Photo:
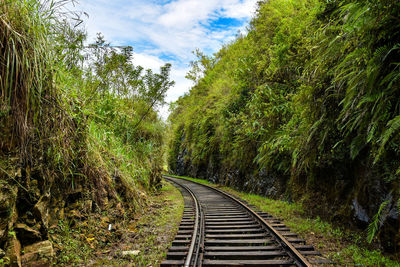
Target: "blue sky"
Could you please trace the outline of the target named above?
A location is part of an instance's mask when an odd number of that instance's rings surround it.
[[[222,44],[228,42],[234,38],[238,31],[245,32],[246,27],[256,7],[257,0],[78,0],[78,4],[73,9],[89,13],[89,18],[85,19],[85,26],[88,32],[89,41],[94,40],[97,32],[102,32],[106,39],[114,45],[132,45],[135,53],[134,64],[158,71],[160,66],[168,62],[172,64],[171,78],[177,83],[168,93],[167,101],[174,101],[190,89],[192,83],[184,78],[189,68],[190,61],[195,59],[192,53],[197,47],[208,55],[218,51]],[[165,119],[168,108],[164,107],[161,112]]]

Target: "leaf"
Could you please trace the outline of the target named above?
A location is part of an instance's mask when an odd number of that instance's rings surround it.
[[[375,158],[374,162],[376,163],[378,161],[382,154],[383,154],[386,143],[388,142],[390,138],[396,131],[400,130],[400,115],[398,115],[387,123],[387,125],[388,129],[383,133],[380,139],[380,147],[378,153],[378,154]]]
[[[350,145],[350,158],[354,160],[362,149],[364,148],[365,144],[364,137],[359,135],[360,136],[355,137],[352,141]]]
[[[368,243],[371,243],[376,234],[386,218],[386,217],[388,213],[388,209],[386,209],[389,203],[389,200],[385,200],[380,206],[377,213],[374,216],[371,223],[368,225],[367,232],[368,233],[367,238]]]

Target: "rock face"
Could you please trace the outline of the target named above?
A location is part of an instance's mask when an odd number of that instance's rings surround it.
[[[17,189],[12,187],[8,185],[0,184],[0,243],[6,241],[8,233],[8,231],[12,226],[17,219],[16,204]]]
[[[331,166],[313,170],[308,173],[295,174],[289,173],[279,173],[269,169],[261,168],[255,163],[250,162],[243,167],[239,162],[235,162],[239,167],[234,166],[229,168],[223,165],[222,159],[214,155],[203,161],[194,161],[186,147],[180,146],[175,159],[170,166],[171,170],[174,174],[206,179],[212,182],[230,186],[244,191],[278,199],[300,201],[310,214],[317,215],[322,218],[342,225],[364,229],[369,225],[383,202],[388,203],[382,218],[382,223],[378,233],[380,244],[387,252],[396,252],[400,246],[400,224],[398,203],[394,200],[399,199],[397,191],[398,182],[382,180],[380,174],[366,159],[360,158],[351,162],[337,162]],[[184,134],[180,142],[184,142]]]
[[[354,215],[355,219],[366,224],[370,221],[370,219],[364,208],[358,203],[357,199],[353,199],[352,203],[352,207],[354,211]]]

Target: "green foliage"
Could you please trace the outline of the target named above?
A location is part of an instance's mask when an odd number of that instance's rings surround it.
[[[367,239],[370,244],[377,233],[379,229],[383,224],[388,213],[388,209],[389,201],[384,201],[380,206],[378,211],[374,216],[372,220],[372,221],[368,227],[367,232],[368,232]]]
[[[379,267],[383,266],[392,267],[398,267],[399,263],[390,259],[387,257],[383,256],[381,252],[377,250],[370,250],[361,248],[356,245],[352,245],[333,255],[333,259],[338,265],[345,266],[352,266],[356,265],[361,266],[375,266]],[[352,259],[351,263],[350,261],[344,260],[348,258]]]
[[[85,235],[81,229],[75,229],[71,224],[73,223],[69,220],[65,221],[60,220],[58,222],[58,226],[57,231],[51,230],[51,234],[55,234],[53,233],[56,232],[58,239],[53,241],[59,245],[57,246],[64,246],[57,258],[57,264],[66,266],[67,265],[78,265],[80,261],[87,262],[89,255],[93,253],[93,249],[89,247],[88,243],[81,242],[78,237],[82,237]]]
[[[165,103],[166,92],[174,83],[169,79],[171,64],[165,64],[158,74],[135,65],[131,47],[113,48],[100,34],[93,44],[85,48],[86,34],[81,25],[82,21],[81,14],[73,14],[62,8],[71,1],[4,0],[0,6],[0,130],[0,156],[8,165],[19,164],[21,173],[16,179],[8,175],[8,169],[1,173],[0,180],[10,179],[28,193],[34,183],[38,186],[37,191],[51,194],[51,199],[67,199],[66,194],[77,187],[83,187],[100,208],[104,207],[109,198],[118,201],[129,200],[128,206],[139,207],[144,201],[143,192],[160,186],[162,159],[163,132],[164,126],[155,109]],[[40,195],[31,195],[31,203],[35,204]],[[36,183],[31,180],[41,180]]]
[[[22,166],[31,168],[42,167],[38,168],[41,176],[48,177],[53,175],[65,180],[69,179],[79,161],[82,140],[85,139],[83,114],[78,112],[70,116],[79,104],[71,99],[71,106],[66,100],[66,94],[56,84],[57,73],[62,73],[62,67],[58,61],[65,57],[66,51],[57,50],[59,39],[55,38],[64,29],[61,25],[62,15],[56,8],[56,2],[45,1],[41,2],[30,1],[3,1],[1,7],[0,35],[2,46],[0,54],[1,70],[0,101],[2,113],[0,120],[0,126],[4,134],[1,148],[3,153],[18,153]],[[70,30],[74,26],[63,24],[66,30]],[[63,2],[58,3],[61,7]]]
[[[94,134],[95,145],[92,150],[106,150],[109,154],[110,161],[106,160],[109,169],[113,169],[113,165],[117,162],[118,167],[126,183],[134,183],[129,187],[134,188],[138,186],[137,181],[146,188],[159,187],[162,159],[163,129],[164,127],[154,108],[164,103],[166,92],[174,83],[169,80],[171,65],[167,64],[160,69],[160,73],[154,73],[150,70],[143,71],[142,67],[133,65],[133,55],[131,46],[117,50],[108,45],[100,33],[97,39],[93,44],[89,45],[90,49],[85,58],[89,58],[88,66],[84,70],[83,78],[86,84],[85,97],[86,106],[92,116],[89,133]]]
[[[288,184],[286,193],[291,194],[291,184],[307,185],[304,191],[325,183],[334,184],[339,179],[367,185],[369,175],[392,190],[396,200],[398,194],[400,148],[400,79],[400,26],[399,22],[400,4],[395,1],[367,1],[272,0],[260,1],[254,18],[251,22],[247,35],[240,35],[210,58],[197,51],[199,60],[192,65],[193,69],[187,76],[196,82],[188,94],[180,98],[175,104],[170,118],[169,165],[172,172],[193,176],[215,176],[225,183],[239,184],[250,177],[255,176],[261,184],[272,177],[278,177]],[[379,209],[376,202],[367,204]],[[385,196],[374,196],[384,202]]]

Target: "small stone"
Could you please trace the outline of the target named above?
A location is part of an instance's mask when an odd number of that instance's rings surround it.
[[[122,251],[122,256],[135,256],[139,254],[140,252],[140,250],[130,250],[128,251]]]

